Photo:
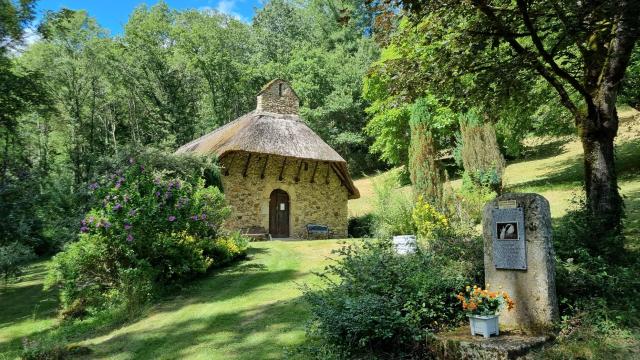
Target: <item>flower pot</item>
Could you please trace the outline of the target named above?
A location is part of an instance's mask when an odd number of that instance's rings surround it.
[[[493,335],[499,336],[499,330],[498,315],[490,315],[486,316],[476,315],[468,315],[470,323],[471,336],[475,336],[476,334],[483,335],[486,339]]]

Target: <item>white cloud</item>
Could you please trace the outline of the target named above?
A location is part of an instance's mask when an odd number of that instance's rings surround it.
[[[227,15],[236,19],[244,22],[248,22],[248,20],[241,16],[238,12],[234,11],[236,4],[236,0],[219,0],[215,6],[203,6],[199,8],[199,10],[206,13],[211,12],[216,12]]]

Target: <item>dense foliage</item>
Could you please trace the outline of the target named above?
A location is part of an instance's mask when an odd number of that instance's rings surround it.
[[[67,246],[64,251],[54,257],[48,281],[49,286],[59,286],[64,314],[70,316],[82,316],[87,311],[123,304],[130,308],[145,302],[158,288],[181,283],[216,266],[224,264],[243,254],[247,244],[240,236],[226,236],[220,233],[222,223],[230,213],[223,195],[216,186],[205,187],[205,180],[199,176],[178,176],[175,172],[153,166],[153,163],[130,158],[128,166],[88,185],[99,205],[91,209],[81,221],[78,230],[81,234],[78,241]]]
[[[423,347],[428,332],[435,332],[457,323],[465,317],[454,294],[475,279],[464,257],[457,260],[440,256],[436,253],[419,249],[416,253],[403,256],[397,255],[390,241],[370,240],[357,245],[348,245],[335,252],[339,256],[335,264],[327,267],[326,271],[322,274],[326,287],[319,289],[306,289],[305,298],[311,306],[312,320],[308,334],[323,347],[331,348],[338,358],[370,357],[374,354],[393,357],[419,352]]]

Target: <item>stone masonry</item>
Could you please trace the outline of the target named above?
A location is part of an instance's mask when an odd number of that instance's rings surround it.
[[[244,177],[246,159],[250,153],[238,152],[233,154],[228,154],[221,159],[222,173],[222,181],[226,198],[232,208],[232,215],[226,224],[229,229],[239,229],[256,226],[269,230],[269,203],[271,191],[278,189],[288,192],[290,202],[289,221],[290,237],[303,238],[306,234],[305,225],[311,223],[328,225],[335,237],[345,237],[347,233],[347,212],[348,190],[341,183],[328,162],[293,158],[287,158],[281,180],[279,178],[285,157],[270,154],[265,168],[266,154],[252,154]],[[316,163],[315,180],[311,182]],[[299,170],[299,179],[295,180]],[[261,177],[264,167],[264,178]]]
[[[266,86],[257,97],[257,110],[283,114],[298,114],[299,106],[299,101],[297,96],[288,83],[282,80],[274,80]]]

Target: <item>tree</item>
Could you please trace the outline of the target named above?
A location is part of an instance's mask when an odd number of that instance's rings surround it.
[[[443,52],[432,53],[430,71],[421,71],[428,81],[439,84],[453,81],[447,78],[463,77],[469,80],[464,86],[468,91],[478,93],[499,89],[508,93],[510,88],[523,88],[523,84],[542,78],[556,94],[559,102],[572,114],[583,144],[585,169],[585,187],[589,209],[602,220],[602,230],[618,232],[621,226],[622,202],[618,190],[614,159],[614,141],[618,128],[618,119],[615,105],[621,82],[640,32],[640,2],[631,0],[563,2],[547,0],[493,0],[451,1],[400,0],[388,2],[391,6],[402,5],[409,15],[415,31],[421,33],[424,41]]]

